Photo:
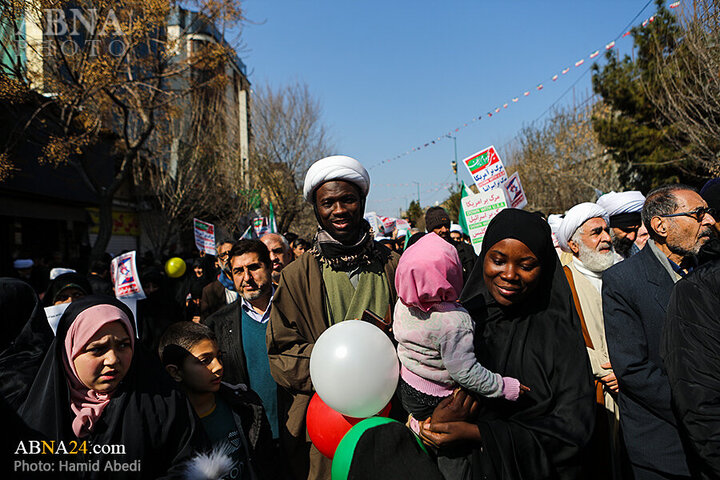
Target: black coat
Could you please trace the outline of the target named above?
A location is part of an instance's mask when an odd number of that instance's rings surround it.
[[[499,374],[516,378],[531,389],[515,402],[499,399],[481,398],[476,421],[482,438],[482,448],[475,448],[473,454],[473,478],[495,480],[550,480],[581,478],[582,453],[594,429],[594,389],[589,361],[581,332],[580,321],[573,304],[571,291],[553,247],[549,225],[536,215],[518,209],[505,209],[492,219],[488,227],[479,259],[461,295],[461,301],[475,321],[475,352],[480,364]],[[488,290],[484,279],[483,258],[497,242],[507,238],[515,239],[524,243],[541,261],[541,273],[535,290],[519,303],[508,307],[500,306]]]
[[[668,301],[674,285],[673,280],[648,244],[641,252],[608,269],[603,276],[602,300],[607,342],[611,363],[619,385],[618,401],[620,410],[620,421],[630,461],[636,465],[675,475],[688,475],[688,467],[671,406],[670,385],[659,353],[661,336],[666,316]]]
[[[276,448],[273,443],[271,427],[260,398],[254,391],[250,390],[244,385],[230,385],[222,382],[218,395],[228,403],[233,413],[236,424],[240,425],[248,442],[248,450],[251,465],[257,479],[275,479],[280,478],[281,465],[279,465]]]
[[[231,384],[249,384],[249,377],[245,355],[243,348],[241,321],[242,311],[241,301],[240,298],[234,302],[225,306],[201,322],[207,325],[215,333],[219,348],[223,353],[223,367],[224,373],[223,380]]]
[[[709,479],[720,479],[720,260],[716,260],[702,267],[676,284],[670,299],[664,333],[662,338],[661,351],[672,391],[672,402],[682,437],[688,450],[688,462],[694,478]]]
[[[474,249],[472,246],[464,242],[458,242],[452,241],[453,246],[456,248],[461,264],[463,271],[463,278],[464,284],[468,279],[477,259]]]
[[[228,383],[250,385],[247,367],[247,360],[243,349],[242,334],[242,323],[241,318],[242,314],[241,297],[236,301],[223,307],[202,322],[213,330],[216,336],[219,348],[223,353],[223,379]],[[289,443],[290,436],[286,426],[289,407],[292,402],[292,398],[285,389],[278,387],[278,421],[280,429],[280,441],[282,450],[279,454],[282,460],[289,450]]]

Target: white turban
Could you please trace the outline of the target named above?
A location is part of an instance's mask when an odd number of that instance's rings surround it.
[[[601,217],[608,223],[608,214],[604,209],[595,203],[586,202],[576,205],[566,212],[561,224],[559,226],[556,235],[559,244],[562,249],[567,252],[572,252],[568,244],[568,242],[580,226],[581,226],[588,220],[592,218]]]
[[[463,232],[462,228],[459,224],[451,223],[450,230],[450,232],[458,232],[462,234]]]
[[[370,180],[367,170],[356,160],[350,157],[341,155],[334,156],[326,157],[314,163],[307,171],[304,184],[303,195],[306,201],[313,203],[313,196],[315,189],[325,182],[340,180],[347,181],[353,183],[359,187],[364,198],[368,195]]]
[[[54,268],[50,270],[49,279],[53,280],[59,276],[68,273],[77,273],[76,270],[68,268],[61,268],[57,267],[59,268]]]
[[[550,226],[553,233],[556,233],[561,223],[562,223],[563,215],[559,214],[551,214],[547,217],[547,221]]]
[[[603,195],[595,202],[606,211],[609,216],[613,216],[624,213],[632,213],[641,212],[645,199],[641,192],[637,191],[615,192],[614,191]]]

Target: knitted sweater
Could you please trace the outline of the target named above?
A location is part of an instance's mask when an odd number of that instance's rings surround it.
[[[393,330],[398,345],[397,349],[399,358],[403,367],[401,377],[417,390],[436,395],[438,390],[426,391],[433,383],[450,389],[458,385],[484,396],[494,398],[503,397],[503,380],[501,376],[486,369],[476,359],[473,340],[474,323],[468,312],[457,304],[445,302],[439,303],[427,313],[416,307],[408,307],[400,301],[395,304]],[[423,385],[418,384],[416,376],[430,382]]]

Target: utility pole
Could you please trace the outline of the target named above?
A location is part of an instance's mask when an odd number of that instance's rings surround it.
[[[411,182],[414,183],[415,183],[417,187],[417,201],[419,207],[420,205],[420,183],[416,181]]]
[[[455,182],[457,187],[459,188],[458,173],[457,168],[458,164],[457,159],[457,140],[455,136],[447,135],[448,137],[453,139],[454,143],[454,159],[451,163],[452,170],[455,175]]]

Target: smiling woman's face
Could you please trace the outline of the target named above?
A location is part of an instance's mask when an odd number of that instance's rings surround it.
[[[498,242],[490,248],[484,259],[483,266],[483,275],[485,283],[491,295],[501,306],[510,306],[522,301],[537,287],[541,272],[541,265],[539,260],[533,252],[521,241],[512,238],[508,238]]]
[[[116,321],[102,326],[85,346],[81,352],[73,361],[78,378],[86,387],[100,393],[107,394],[115,390],[127,373],[132,359],[133,351],[128,333],[120,322]]]

